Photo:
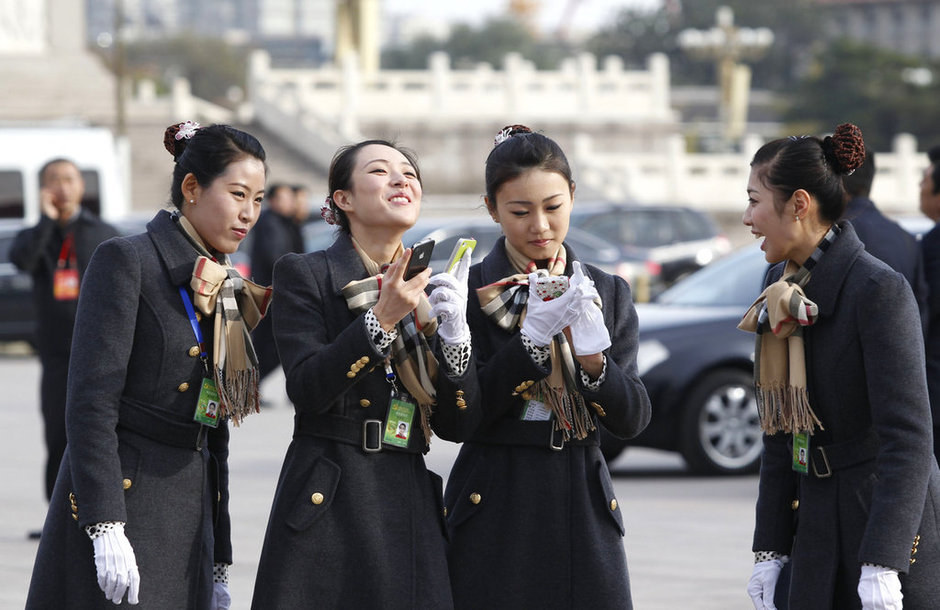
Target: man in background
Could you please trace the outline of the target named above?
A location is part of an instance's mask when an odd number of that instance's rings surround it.
[[[869,197],[876,168],[875,163],[875,153],[866,147],[866,158],[862,165],[843,180],[848,200],[842,219],[850,221],[867,251],[887,264],[906,278],[912,289],[920,311],[922,323],[926,330],[927,312],[927,287],[919,245],[916,238],[898,224],[882,214]]]
[[[274,263],[284,254],[292,252],[303,252],[304,248],[302,235],[297,220],[297,201],[293,188],[285,184],[274,184],[269,189],[266,196],[267,206],[261,213],[252,233],[251,254],[251,268],[252,278],[256,283],[267,286],[272,284]],[[259,374],[261,380],[278,367],[280,362],[273,336],[273,329],[270,316],[265,316],[252,333],[253,342],[259,361]]]
[[[927,310],[927,331],[925,343],[927,378],[934,429],[934,454],[940,462],[940,223],[936,225],[922,237],[921,244],[925,275],[928,287]],[[936,223],[940,222],[940,146],[935,146],[928,151],[929,165],[925,170],[920,185],[920,211]]]
[[[93,252],[101,242],[118,235],[118,231],[81,205],[85,187],[80,170],[71,160],[56,158],[46,163],[40,171],[40,200],[41,218],[36,226],[19,231],[10,249],[10,259],[16,267],[32,276],[34,301],[37,315],[36,343],[42,368],[40,394],[47,458],[45,473],[45,488],[47,500],[51,497],[60,463],[66,446],[65,412],[67,380],[71,344],[81,280]],[[30,537],[39,537],[35,531]]]

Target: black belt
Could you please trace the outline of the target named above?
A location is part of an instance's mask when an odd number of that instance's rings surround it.
[[[209,427],[160,409],[155,406],[122,397],[120,402],[119,411],[118,427],[123,428],[160,443],[171,446],[199,451],[204,447]]]
[[[507,419],[499,422],[479,432],[471,439],[472,443],[540,447],[560,451],[567,445],[600,446],[599,436],[596,430],[581,440],[571,440],[565,441],[562,432],[555,429],[555,421],[534,421],[512,420]]]
[[[423,433],[413,432],[410,437],[408,447],[400,447],[383,443],[382,439],[385,428],[385,421],[377,419],[357,419],[328,413],[319,415],[299,414],[295,417],[294,437],[301,436],[323,438],[360,447],[367,453],[375,453],[385,450],[410,453],[426,453],[428,448],[423,439]]]
[[[818,478],[826,478],[831,477],[833,472],[868,461],[876,457],[880,447],[879,438],[872,427],[865,435],[841,442],[822,446],[813,446],[811,450],[812,474]]]

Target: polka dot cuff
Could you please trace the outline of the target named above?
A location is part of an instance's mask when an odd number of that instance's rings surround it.
[[[380,351],[385,352],[391,344],[398,336],[398,332],[397,328],[393,328],[391,332],[386,332],[382,327],[375,315],[371,307],[365,314],[365,321],[368,334],[376,346]]]
[[[86,533],[92,541],[100,537],[109,531],[113,530],[116,525],[123,522],[112,521],[108,522],[103,522],[89,525],[84,528]]]
[[[228,584],[229,582],[229,570],[230,564],[222,563],[215,563],[213,570],[213,582],[217,583]]]
[[[523,345],[536,364],[542,368],[545,368],[551,357],[551,350],[550,346],[538,346],[528,337],[524,334],[521,334]]]
[[[462,344],[452,345],[446,343],[442,343],[442,349],[443,355],[452,375],[459,377],[465,372],[469,364],[472,351],[470,341]]]
[[[788,556],[782,553],[774,551],[760,551],[755,553],[755,564],[767,561],[778,559],[784,559],[788,557]]]
[[[606,378],[607,358],[605,354],[602,354],[603,358],[603,365],[601,373],[596,380],[592,380],[587,372],[582,369],[580,372],[582,382],[586,390],[597,391],[603,383]]]

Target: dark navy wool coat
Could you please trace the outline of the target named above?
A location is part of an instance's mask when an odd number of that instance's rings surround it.
[[[445,551],[441,477],[427,470],[422,453],[385,449],[367,454],[361,446],[316,436],[319,418],[327,417],[349,422],[355,433],[366,419],[384,420],[389,411],[390,389],[382,366],[386,353],[380,353],[367,332],[364,315],[351,313],[340,290],[351,281],[366,278],[366,271],[348,236],[341,233],[330,249],[307,254],[287,254],[276,263],[272,312],[276,342],[287,377],[287,392],[295,408],[295,433],[282,467],[260,561],[252,605],[255,610],[317,608],[447,609],[452,606]],[[457,441],[476,425],[479,415],[475,366],[472,360],[463,377],[448,377],[447,366],[438,354],[437,402],[431,424],[438,436]],[[420,426],[414,426],[412,440],[420,436]]]
[[[146,234],[106,241],[94,253],[83,280],[73,340],[66,415],[69,442],[48,511],[30,585],[27,608],[113,608],[97,585],[93,546],[83,527],[100,522],[123,521],[140,571],[139,609],[200,609],[208,606],[212,588],[212,569],[215,562],[232,563],[228,501],[228,430],[226,422],[209,432],[201,448],[196,449],[199,427],[193,420],[203,373],[194,335],[179,292],[179,286],[188,286],[197,254],[167,211],[160,211],[148,225]],[[212,320],[207,318],[201,325],[207,345],[212,346]]]
[[[449,478],[445,496],[450,537],[449,564],[456,608],[632,608],[627,565],[623,546],[624,522],[607,467],[598,445],[598,431],[594,431],[587,443],[565,445],[560,451],[550,448],[552,422],[519,422],[524,401],[518,388],[547,377],[550,370],[537,366],[522,344],[520,332],[503,330],[482,313],[475,289],[514,274],[501,239],[481,263],[471,267],[469,315],[475,354],[478,359],[484,421],[470,441],[464,444]],[[586,402],[593,405],[595,422],[621,437],[633,437],[644,429],[650,418],[650,401],[637,372],[637,318],[627,283],[586,265],[603,302],[603,316],[613,344],[607,352],[606,378],[596,393],[580,387]],[[520,435],[535,442],[526,445]],[[569,261],[576,259],[568,248]]]
[[[812,474],[802,475],[792,470],[791,436],[781,433],[764,437],[765,451],[762,462],[753,549],[783,552],[791,556],[790,608],[860,609],[857,587],[862,562],[899,569],[905,609],[936,609],[940,594],[940,473],[934,458],[921,326],[917,305],[906,279],[866,252],[851,225],[843,222],[842,232],[815,267],[804,294],[819,306],[819,318],[805,332],[809,402],[825,428],[811,436],[810,447],[844,444],[863,458],[865,454],[857,448],[871,431],[876,436],[872,458],[835,470],[825,479]],[[816,470],[825,475],[827,468],[819,459]],[[772,278],[780,276],[779,265]]]

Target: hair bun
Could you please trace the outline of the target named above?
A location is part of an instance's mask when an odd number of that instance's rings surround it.
[[[519,124],[515,124],[504,127],[496,135],[494,141],[494,147],[509,139],[514,136],[519,135],[533,133],[531,129],[524,125]]]
[[[862,165],[865,158],[865,145],[861,131],[855,124],[845,123],[837,126],[832,136],[827,136],[823,141],[823,149],[827,160],[834,171],[840,174],[849,174]]]
[[[190,138],[192,138],[201,127],[197,122],[189,120],[181,123],[171,125],[166,128],[164,136],[164,145],[167,151],[174,157],[174,161],[178,160],[183,153]]]

